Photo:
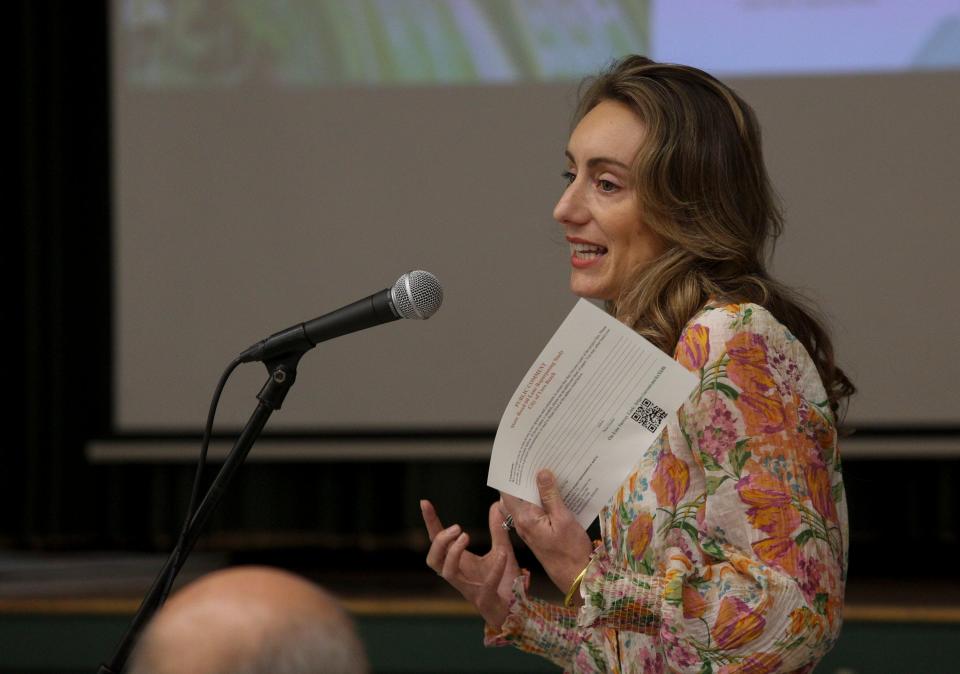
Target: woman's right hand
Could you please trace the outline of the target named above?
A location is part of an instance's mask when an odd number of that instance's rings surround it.
[[[503,517],[496,501],[491,505],[488,518],[491,537],[491,550],[482,556],[466,551],[470,538],[457,524],[444,528],[432,504],[426,500],[420,500],[420,506],[431,544],[426,560],[427,565],[447,581],[478,609],[488,625],[499,629],[508,616],[514,579],[521,574],[513,551],[508,532],[501,527]]]

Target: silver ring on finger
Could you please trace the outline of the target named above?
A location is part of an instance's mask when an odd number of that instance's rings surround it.
[[[509,531],[514,528],[514,522],[512,514],[508,514],[501,524],[501,528],[506,531]]]

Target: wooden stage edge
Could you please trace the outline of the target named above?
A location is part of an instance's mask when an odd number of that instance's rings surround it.
[[[114,598],[46,598],[42,599],[0,599],[0,614],[65,615],[132,615],[138,607],[140,599]],[[471,617],[477,615],[475,609],[465,601],[453,599],[430,599],[397,598],[393,599],[342,599],[342,603],[349,612],[358,616],[456,616]],[[852,622],[933,623],[960,623],[960,606],[942,606],[932,607],[874,604],[848,604],[844,609],[844,620]]]

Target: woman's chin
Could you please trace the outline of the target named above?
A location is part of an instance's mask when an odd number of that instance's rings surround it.
[[[577,277],[577,273],[575,271],[571,276],[570,285],[570,289],[573,294],[581,298],[586,299],[605,301],[612,299],[611,293],[600,284],[586,280]]]

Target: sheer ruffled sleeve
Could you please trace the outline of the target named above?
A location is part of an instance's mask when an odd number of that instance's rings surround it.
[[[559,606],[533,598],[528,598],[523,578],[518,578],[514,585],[514,596],[507,619],[499,630],[486,626],[484,642],[486,646],[514,645],[522,650],[544,656],[562,666],[567,667],[579,649],[584,638],[583,632],[577,625],[577,609]]]

